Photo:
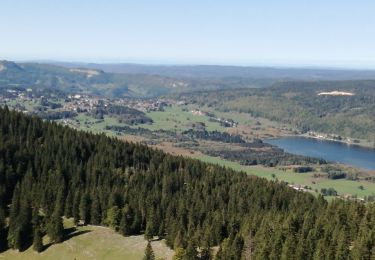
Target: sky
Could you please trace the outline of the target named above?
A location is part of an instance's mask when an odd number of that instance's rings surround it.
[[[0,0],[0,59],[17,60],[51,60],[107,63],[126,62],[168,64],[214,64],[280,66],[312,66],[366,68],[375,68],[375,1],[371,0],[272,0],[130,0]]]

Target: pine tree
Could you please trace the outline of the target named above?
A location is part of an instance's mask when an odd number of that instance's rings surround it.
[[[186,256],[186,250],[180,247],[178,248],[176,248],[175,251],[175,255],[173,256],[173,260],[184,260]]]
[[[144,235],[145,239],[149,240],[154,238],[155,232],[155,225],[154,216],[152,215],[150,216],[149,216],[147,220],[145,233]]]
[[[285,260],[292,259],[294,258],[292,257],[295,253],[295,238],[292,234],[288,234],[283,246],[281,254],[281,259]]]
[[[86,225],[90,223],[90,208],[91,210],[90,203],[90,195],[87,193],[85,193],[81,198],[79,206],[79,214],[81,219],[83,220],[85,226]]]
[[[94,195],[93,198],[91,205],[91,211],[90,216],[91,214],[91,223],[95,225],[99,225],[101,222],[101,212],[100,203],[99,199],[97,195]]]
[[[40,222],[39,210],[36,206],[33,210],[32,216],[33,234],[33,249],[38,252],[40,252],[43,250],[42,233],[40,229],[41,221]]]
[[[65,201],[64,212],[65,217],[68,218],[69,218],[73,216],[73,202],[74,198],[73,197],[73,193],[69,191]]]
[[[16,195],[13,196],[12,205],[14,202],[14,207],[12,207],[11,212],[12,219],[10,223],[8,235],[8,243],[10,247],[14,249],[23,250],[29,243],[32,237],[31,211],[31,208],[28,200],[20,197]],[[19,213],[17,216],[13,216],[18,209]]]
[[[7,239],[8,241],[8,246],[11,248],[15,249],[19,248],[15,245],[20,241],[18,241],[20,237],[20,225],[19,221],[20,207],[20,189],[19,184],[17,184],[14,190],[10,209],[9,222],[9,226]]]
[[[60,210],[60,206],[58,205],[56,205],[55,209],[50,219],[47,229],[48,237],[49,235],[50,239],[56,243],[59,243],[63,241],[64,235],[64,229],[62,217],[59,214]]]
[[[338,239],[337,247],[335,251],[335,259],[340,260],[350,259],[350,252],[349,247],[347,241],[347,235],[345,231],[341,231],[343,232],[340,232]]]
[[[43,249],[42,234],[39,226],[35,226],[37,227],[34,227],[33,242],[33,249],[37,252],[41,252]]]
[[[115,230],[118,230],[120,221],[121,213],[121,212],[117,206],[113,206],[115,207],[111,207],[107,212],[107,216],[105,221],[106,225],[107,225]]]
[[[197,253],[196,246],[194,242],[195,241],[189,241],[186,249],[186,258],[189,259],[197,259]]]
[[[120,222],[119,231],[122,235],[126,236],[128,235],[132,235],[132,230],[131,226],[133,221],[133,214],[131,208],[127,206],[125,206],[125,207],[122,211],[121,219]]]
[[[6,249],[7,245],[6,240],[6,227],[4,210],[0,207],[0,252]]]
[[[151,245],[150,241],[148,241],[145,251],[145,256],[144,254],[143,260],[155,260],[155,256]]]
[[[22,248],[24,244],[23,238],[22,236],[22,232],[21,228],[16,228],[15,233],[14,231],[14,236],[13,249],[23,250],[22,249]]]
[[[80,218],[79,207],[81,199],[80,193],[79,189],[77,189],[74,195],[72,211],[72,217],[73,215],[75,225],[77,226],[79,223]]]

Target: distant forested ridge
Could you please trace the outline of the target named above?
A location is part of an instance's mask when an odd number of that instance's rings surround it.
[[[98,69],[89,69],[83,68],[76,64],[72,67],[68,68],[49,64],[33,63],[17,63],[9,61],[0,61],[0,88],[30,88],[37,90],[51,89],[65,92],[70,94],[75,93],[89,94],[104,97],[114,98],[125,97],[151,97],[184,91],[191,91],[205,89],[221,89],[251,87],[257,87],[269,85],[273,81],[268,79],[238,78],[197,78],[171,77],[153,74],[134,73],[108,73]]]
[[[220,91],[205,91],[194,93],[181,95],[177,98],[185,98],[189,102],[202,106],[206,105],[215,109],[215,110],[227,112],[234,111],[251,114],[252,116],[265,118],[285,124],[289,124],[296,127],[304,132],[313,131],[331,134],[335,134],[345,137],[349,137],[369,140],[371,142],[375,141],[375,80],[355,80],[353,81],[283,81],[273,84],[270,88],[252,89],[224,90]],[[345,96],[323,95],[318,94],[327,92],[341,91],[353,94]]]
[[[220,245],[215,259],[375,259],[375,205],[351,201],[338,200],[328,203],[323,198],[291,189],[284,183],[273,182],[196,160],[169,155],[142,145],[120,141],[114,138],[78,131],[0,107],[0,246],[3,250],[8,247],[23,250],[32,244],[36,251],[44,250],[41,238],[45,233],[57,244],[65,239],[61,216],[73,217],[76,223],[110,226],[123,235],[142,234],[149,240],[155,236],[166,239],[167,244],[177,252],[180,259],[211,259],[211,247]]]

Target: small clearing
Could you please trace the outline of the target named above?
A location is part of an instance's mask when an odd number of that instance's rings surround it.
[[[351,92],[336,91],[333,91],[329,92],[322,92],[318,93],[318,96],[354,96],[355,94]]]
[[[79,226],[75,232],[71,234],[72,237],[60,244],[53,244],[47,247],[43,252],[39,253],[35,252],[31,247],[22,253],[15,250],[10,250],[0,253],[0,259],[41,260],[47,260],[51,259],[56,260],[74,259],[81,260],[87,259],[94,260],[121,260],[142,260],[147,243],[142,235],[125,237],[106,227],[96,226]],[[171,260],[175,252],[167,247],[164,240],[151,242],[156,258],[159,259]],[[64,225],[66,229],[72,227],[72,219],[66,219]],[[44,237],[44,244],[48,243],[47,237]]]
[[[86,74],[88,78],[99,75],[100,73],[100,72],[96,70],[82,69],[70,69],[71,72],[75,72],[82,73]]]

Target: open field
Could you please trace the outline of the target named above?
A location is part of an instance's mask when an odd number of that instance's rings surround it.
[[[23,252],[11,250],[6,251],[0,254],[0,259],[11,259],[29,260],[46,259],[63,260],[72,259],[81,260],[88,259],[93,260],[97,259],[100,260],[104,259],[117,260],[135,260],[143,258],[145,248],[147,244],[142,235],[136,236],[124,237],[110,229],[105,227],[93,226],[78,227],[76,231],[70,234],[71,238],[59,244],[51,245],[42,252],[38,254],[30,248]],[[168,259],[172,259],[174,252],[165,245],[164,241],[152,241],[152,245],[156,258]],[[72,220],[70,219],[64,222],[65,228],[72,228]],[[45,236],[45,243],[49,242]]]
[[[246,172],[248,174],[257,176],[272,180],[276,179],[287,182],[291,184],[296,184],[310,186],[314,192],[316,190],[320,191],[323,188],[334,188],[340,196],[346,194],[357,195],[360,199],[366,196],[375,195],[375,183],[364,181],[338,180],[334,180],[323,178],[314,178],[313,176],[314,172],[310,173],[296,173],[289,169],[284,171],[278,168],[274,168],[261,166],[243,166],[238,163],[225,160],[220,158],[200,154],[198,155],[193,155],[193,157],[203,161],[221,165],[227,167],[233,168],[233,169]],[[362,185],[363,186],[363,190],[358,187]]]
[[[166,130],[170,130],[183,131],[189,128],[188,126],[196,123],[201,122],[206,125],[206,130],[209,131],[217,130],[218,131],[225,131],[225,127],[221,126],[218,122],[210,122],[206,116],[202,116],[196,115],[188,111],[184,111],[179,107],[173,106],[171,107],[167,107],[164,112],[159,111],[157,112],[151,112],[146,114],[155,122],[152,125],[146,124],[138,126],[153,130],[159,130],[161,129]]]

